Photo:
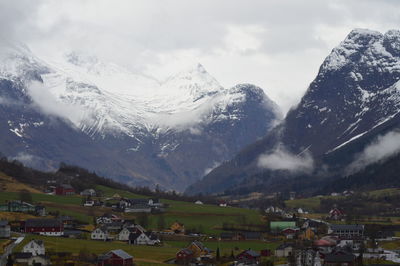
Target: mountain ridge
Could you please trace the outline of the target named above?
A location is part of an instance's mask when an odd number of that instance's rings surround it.
[[[238,85],[232,88],[223,88],[201,65],[197,65],[188,72],[179,73],[163,83],[159,83],[142,76],[137,75],[115,65],[104,63],[95,58],[82,58],[78,55],[69,55],[66,62],[58,63],[42,61],[25,48],[21,53],[18,48],[10,53],[7,49],[2,50],[2,56],[6,59],[0,69],[0,76],[3,82],[0,98],[19,102],[24,107],[21,111],[16,107],[0,103],[3,112],[0,118],[4,123],[3,138],[15,140],[1,142],[1,147],[9,158],[39,158],[41,170],[48,166],[51,170],[61,161],[82,166],[129,184],[153,186],[157,184],[164,188],[182,190],[220,162],[227,160],[243,146],[266,134],[281,117],[278,106],[267,97],[262,89],[250,84]],[[24,161],[30,166],[34,166],[36,160]],[[45,141],[40,135],[47,136]],[[27,123],[26,117],[31,117]]]

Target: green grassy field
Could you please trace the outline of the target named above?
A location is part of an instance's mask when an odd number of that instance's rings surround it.
[[[203,241],[202,243],[211,250],[216,251],[219,246],[222,255],[227,254],[225,255],[230,255],[232,250],[234,250],[234,255],[246,249],[252,249],[258,251],[266,249],[275,250],[277,246],[278,246],[283,242],[274,242],[252,241]],[[164,245],[179,248],[183,248],[188,246],[189,242],[179,241],[166,241]]]
[[[38,239],[43,240],[46,248],[46,252],[52,251],[53,252],[71,252],[75,255],[84,250],[87,252],[95,254],[102,254],[115,249],[122,249],[133,256],[134,256],[135,260],[142,261],[151,260],[152,263],[161,263],[169,259],[174,258],[178,248],[165,246],[158,247],[146,246],[139,246],[129,245],[126,243],[117,241],[111,242],[96,241],[90,240],[73,239],[58,237],[50,237],[34,235],[27,235],[23,242],[15,248],[15,252],[20,252],[25,244],[34,239]]]
[[[163,214],[166,226],[169,226],[176,221],[185,224],[185,228],[191,230],[200,230],[201,233],[217,235],[222,231],[222,227],[224,223],[231,224],[235,226],[246,225],[252,225],[259,226],[266,223],[257,211],[245,209],[229,207],[221,207],[214,205],[197,205],[190,202],[186,202],[170,200],[162,200],[160,201],[169,205],[165,214]],[[93,215],[99,215],[112,209],[104,208],[100,207],[92,208],[81,207],[82,197],[77,195],[71,196],[62,196],[31,193],[34,204],[40,203],[46,205],[47,211],[53,212],[57,211],[62,215],[69,215],[84,223],[93,223]],[[139,195],[125,191],[97,185],[96,189],[101,190],[105,197],[110,197],[115,194],[129,198],[142,198],[147,196]],[[20,195],[16,192],[4,192],[0,194],[0,202],[4,202],[8,200],[18,199]],[[156,230],[160,215],[155,215],[149,215],[148,220],[149,221],[148,228]],[[125,214],[119,213],[127,218],[135,218],[135,214]]]
[[[76,255],[83,251],[95,254],[102,254],[115,249],[122,249],[135,257],[136,265],[158,265],[169,259],[174,258],[176,254],[180,249],[188,246],[189,242],[177,241],[166,241],[163,246],[158,247],[146,246],[139,246],[129,245],[126,243],[117,241],[111,242],[96,241],[90,240],[73,239],[58,237],[50,237],[34,235],[27,235],[23,242],[15,248],[15,252],[20,252],[23,246],[31,240],[34,239],[38,239],[43,240],[46,248],[46,252],[70,252]],[[205,246],[214,251],[219,247],[222,255],[226,255],[229,256],[233,249],[235,255],[248,248],[258,251],[265,249],[269,249],[273,250],[281,243],[270,243],[259,241],[204,241]]]
[[[257,211],[230,207],[221,207],[214,205],[197,205],[190,202],[186,202],[170,200],[162,200],[160,201],[169,205],[169,206],[164,216],[166,224],[169,225],[176,221],[185,224],[185,229],[197,229],[201,227],[204,233],[217,235],[222,232],[221,228],[224,223],[234,224],[235,225],[246,224],[263,225],[265,222],[261,220],[261,216]],[[102,190],[105,196],[110,197],[115,194],[119,194],[121,196],[129,198],[141,198],[146,197],[125,191],[110,188],[102,186],[98,186],[96,189]],[[150,215],[149,220],[149,227],[155,229],[157,228],[157,222],[159,218],[159,215]]]

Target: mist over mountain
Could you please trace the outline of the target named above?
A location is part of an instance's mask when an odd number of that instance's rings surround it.
[[[45,60],[36,56],[24,45],[1,46],[0,81],[1,135],[0,142],[1,152],[30,166],[44,170],[55,169],[60,162],[78,165],[128,184],[153,186],[157,184],[167,189],[182,190],[199,179],[220,163],[229,159],[242,148],[266,134],[282,117],[278,106],[267,97],[262,89],[250,84],[242,84],[229,88],[224,88],[199,64],[194,66],[163,81],[159,81],[147,75],[132,72],[115,64],[101,61],[96,57],[74,52],[66,54],[62,60]]]

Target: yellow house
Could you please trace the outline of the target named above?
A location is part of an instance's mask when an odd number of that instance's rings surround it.
[[[315,238],[315,234],[313,230],[311,228],[307,228],[300,236],[299,234],[299,238],[303,240],[313,240]]]
[[[193,252],[193,256],[196,258],[206,255],[208,255],[210,252],[210,250],[204,246],[201,242],[197,241],[195,241],[191,243],[187,248]]]
[[[170,228],[171,230],[172,231],[176,233],[183,234],[185,233],[185,229],[184,224],[180,223],[176,221],[176,222],[173,223]]]

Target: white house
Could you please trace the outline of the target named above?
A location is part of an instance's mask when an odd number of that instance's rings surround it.
[[[127,228],[124,228],[118,233],[117,238],[118,240],[123,241],[129,241],[129,237],[131,233],[145,233],[146,231],[144,228],[139,225],[135,225],[135,226]]]
[[[44,242],[41,240],[37,240],[33,239],[23,247],[23,252],[26,253],[30,253],[34,256],[43,255],[45,255],[45,249]]]
[[[155,234],[154,234],[150,232],[146,233],[142,233],[138,232],[140,233],[131,233],[129,237],[129,243],[135,245],[155,245],[160,243],[160,241]]]
[[[101,240],[105,241],[109,239],[109,234],[107,230],[103,228],[96,228],[91,234],[91,239],[94,240]]]
[[[96,191],[93,189],[86,189],[80,193],[80,195],[85,196],[96,196]]]
[[[95,201],[93,200],[86,200],[84,204],[83,205],[83,206],[88,207],[93,207],[95,205]]]

